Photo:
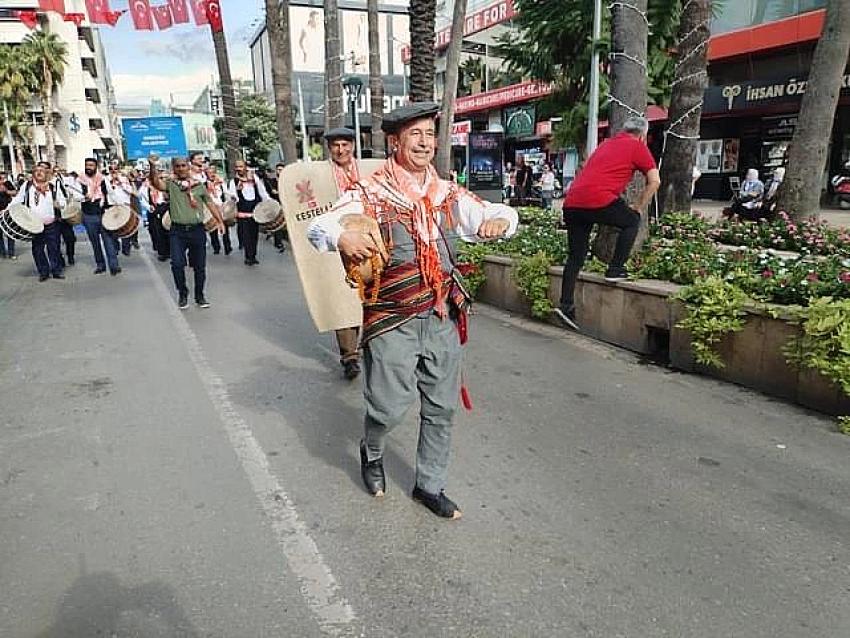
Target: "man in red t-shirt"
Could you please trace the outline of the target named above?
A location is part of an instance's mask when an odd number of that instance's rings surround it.
[[[596,223],[619,227],[620,231],[613,256],[605,275],[607,281],[619,281],[629,278],[624,265],[630,254],[640,226],[640,211],[646,208],[660,185],[660,176],[654,160],[646,144],[648,121],[641,117],[631,117],[626,122],[621,132],[602,143],[587,161],[566,194],[563,211],[568,230],[569,255],[564,267],[560,305],[555,311],[555,315],[565,326],[575,330],[579,329],[575,319],[574,291],[576,282],[587,255],[592,228]],[[631,181],[635,171],[639,171],[646,176],[646,184],[633,210],[621,197]]]

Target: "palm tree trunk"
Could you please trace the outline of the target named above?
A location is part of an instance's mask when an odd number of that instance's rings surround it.
[[[619,132],[629,117],[646,112],[647,98],[647,79],[646,68],[634,60],[647,61],[648,37],[648,25],[644,17],[647,11],[647,0],[632,0],[628,3],[612,5],[612,27],[611,101],[609,121],[609,132],[612,136]],[[600,226],[593,247],[593,254],[608,264],[613,256],[618,230],[614,227]],[[644,184],[643,176],[635,176],[627,191],[626,200],[633,200]],[[638,249],[648,234],[647,211],[640,211],[642,220],[641,229],[634,245]]]
[[[282,149],[284,163],[289,164],[297,161],[297,148],[291,104],[292,84],[292,65],[289,23],[289,0],[266,0],[266,25],[269,37],[272,62],[272,72],[279,141]],[[306,151],[310,141],[305,139],[303,143]]]
[[[326,132],[331,129],[343,126],[345,114],[343,109],[342,82],[342,66],[339,30],[339,14],[337,0],[325,0],[324,5],[326,80],[325,127]]]
[[[55,167],[56,161],[55,131],[53,118],[52,107],[53,78],[50,71],[45,63],[44,67],[45,81],[42,94],[42,106],[44,114],[44,124],[47,155],[47,160],[51,165]]]
[[[823,177],[845,65],[850,49],[850,7],[845,0],[828,0],[825,27],[815,49],[806,91],[803,98],[797,127],[790,145],[787,172],[778,194],[778,209],[787,211],[796,220],[812,216],[819,217],[820,197],[823,184]]]
[[[224,31],[214,31],[211,26],[211,30],[219,75],[222,98],[222,106],[224,117],[225,150],[229,171],[233,171],[236,161],[241,159],[239,127],[231,73],[228,56],[226,40]]]
[[[378,0],[367,0],[369,56],[369,79],[371,122],[372,156],[376,158],[385,158],[385,137],[381,128],[383,117],[384,95],[380,56]]]
[[[410,19],[411,58],[410,63],[410,92],[409,97],[411,102],[430,101],[434,99],[434,65],[435,55],[434,51],[436,0],[411,0],[409,9]]]
[[[662,213],[689,211],[691,207],[692,174],[695,163],[699,136],[700,120],[702,109],[702,98],[707,81],[707,44],[712,7],[712,0],[693,0],[686,5],[680,20],[675,71],[668,118],[671,127],[667,132],[661,169],[662,185],[659,194]]]
[[[438,145],[435,161],[436,169],[442,177],[448,178],[451,168],[452,151],[451,140],[451,134],[459,74],[460,56],[466,10],[467,0],[455,0],[452,25],[451,38],[446,55],[446,68],[443,94],[442,98]]]

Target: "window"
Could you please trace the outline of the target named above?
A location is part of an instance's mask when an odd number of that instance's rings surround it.
[[[717,14],[713,20],[711,30],[713,34],[721,33],[762,24],[790,17],[826,7],[826,0],[735,0],[719,3]]]

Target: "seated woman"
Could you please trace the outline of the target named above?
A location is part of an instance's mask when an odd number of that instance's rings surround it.
[[[762,202],[764,197],[765,188],[763,182],[759,180],[759,172],[755,169],[748,169],[745,180],[741,185],[740,190],[733,200],[731,209],[732,213],[737,215],[744,219],[755,221],[761,217]]]

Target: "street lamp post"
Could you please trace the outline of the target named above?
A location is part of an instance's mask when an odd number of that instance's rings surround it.
[[[352,112],[352,119],[355,132],[356,154],[358,160],[362,159],[362,153],[360,135],[360,125],[358,107],[359,101],[363,86],[363,81],[358,77],[354,76],[350,76],[343,81],[343,86],[348,97],[350,108]]]
[[[598,133],[599,78],[599,66],[600,60],[598,50],[599,42],[601,38],[602,4],[601,0],[595,0],[595,4],[593,24],[593,38],[592,42],[593,50],[591,62],[588,113],[586,150],[588,158],[597,147]]]

